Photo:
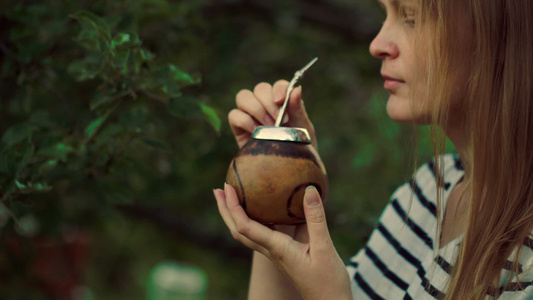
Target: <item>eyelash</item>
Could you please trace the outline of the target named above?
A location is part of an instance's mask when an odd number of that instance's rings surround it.
[[[411,27],[414,27],[415,23],[415,20],[414,13],[411,13],[406,10],[407,9],[402,9],[401,13],[403,17],[405,23]]]

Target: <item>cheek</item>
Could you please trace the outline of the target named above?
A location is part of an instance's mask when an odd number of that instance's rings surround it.
[[[468,65],[468,59],[465,57],[460,55],[457,57],[456,55],[454,62],[454,66],[451,70],[452,77],[450,98],[448,99],[449,105],[450,110],[454,113],[460,113],[465,110],[465,100],[467,95],[468,89],[468,84],[470,75],[467,70],[471,70]]]

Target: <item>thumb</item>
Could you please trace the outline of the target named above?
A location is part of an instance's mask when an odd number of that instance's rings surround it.
[[[323,203],[317,189],[313,186],[306,187],[304,198],[304,211],[307,224],[311,254],[324,251],[325,250],[329,250],[332,244],[327,225]]]

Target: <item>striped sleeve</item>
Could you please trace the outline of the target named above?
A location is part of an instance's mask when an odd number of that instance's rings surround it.
[[[511,299],[518,299],[522,300],[529,299],[533,299],[533,240],[531,237],[527,237],[524,242],[520,250],[518,260],[518,276],[514,276],[511,271],[514,259],[515,259],[518,251],[514,250],[507,262],[502,271],[500,279],[500,296],[498,299],[504,300]]]
[[[353,257],[347,267],[351,280],[354,299],[438,299],[444,296],[441,286],[434,286],[428,271],[435,265],[433,257],[437,225],[436,184],[436,172],[433,164],[429,163],[420,167],[413,179],[398,188],[385,208],[366,246]],[[445,169],[452,168],[456,171],[455,181],[463,171],[457,168],[457,163],[453,156],[447,155],[444,161]],[[442,188],[446,190],[451,186],[453,182],[443,180]],[[448,277],[448,274],[443,270],[447,267],[444,260],[440,260],[442,266],[439,270]]]

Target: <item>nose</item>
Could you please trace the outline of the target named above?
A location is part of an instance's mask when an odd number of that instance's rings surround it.
[[[385,23],[380,31],[371,43],[369,49],[371,54],[375,57],[380,59],[384,59],[388,58],[393,59],[398,57],[400,53],[397,43],[395,42],[394,35]]]

